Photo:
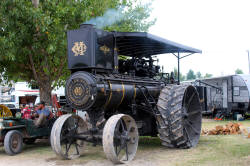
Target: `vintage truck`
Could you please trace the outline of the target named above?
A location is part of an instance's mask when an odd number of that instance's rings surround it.
[[[51,130],[52,127],[55,120],[55,117],[51,117],[46,123],[44,126],[40,127],[36,127],[34,124],[33,120],[29,119],[23,119],[21,118],[21,114],[22,113],[18,112],[13,115],[9,108],[3,105],[0,105],[0,142],[4,147],[5,152],[9,155],[13,155],[17,154],[21,152],[23,147],[23,143],[27,144],[31,144],[35,142],[36,139],[41,138],[49,138]]]

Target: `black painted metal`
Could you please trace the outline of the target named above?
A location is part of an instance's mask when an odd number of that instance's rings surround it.
[[[166,39],[161,38],[157,36],[144,32],[118,32],[117,35],[117,44],[121,55],[134,56],[145,56],[146,53],[148,57],[149,56],[158,54],[171,53],[178,53],[176,52],[185,53],[201,53],[201,50],[200,50],[179,44]]]
[[[183,118],[184,130],[188,138],[189,142],[192,146],[191,147],[195,146],[198,142],[200,137],[201,129],[202,118],[200,117],[202,116],[201,113],[199,99],[199,95],[198,97],[196,89],[193,88],[192,90],[187,90],[184,98],[183,105]]]
[[[100,30],[95,28],[91,25],[82,24],[80,29],[68,31],[67,35],[68,37],[68,69],[75,70],[91,68],[98,68],[108,70],[113,70],[117,72],[118,65],[117,54],[122,55],[141,58],[142,57],[150,58],[152,55],[168,53],[201,53],[201,51],[197,49],[186,46],[164,39],[150,34],[145,32],[108,32]]]
[[[89,25],[82,25],[80,29],[68,31],[67,35],[68,37],[68,68],[72,70],[74,69],[79,70],[79,69],[98,68],[102,69],[111,70],[114,68],[114,54],[112,50],[114,49],[114,44],[113,33],[111,33],[100,30],[93,28],[93,26]]]
[[[75,109],[87,111],[89,115],[92,128],[89,135],[83,137],[77,136],[78,138],[92,142],[99,142],[99,139],[94,138],[100,130],[97,125],[98,119],[103,117],[108,118],[116,113],[123,113],[131,115],[137,122],[141,123],[139,129],[140,135],[157,135],[156,115],[158,114],[156,105],[160,93],[163,87],[170,83],[176,83],[176,80],[170,80],[169,73],[167,78],[164,78],[159,66],[154,64],[155,59],[151,56],[156,54],[173,53],[178,59],[178,85],[180,82],[180,59],[195,53],[201,53],[200,50],[185,46],[156,36],[143,32],[108,32],[97,29],[90,25],[82,25],[80,29],[68,31],[68,67],[72,73],[66,84],[65,92],[67,101],[70,106]],[[123,55],[128,57],[125,59],[118,59],[118,55]],[[188,53],[188,55],[181,57],[179,53]]]
[[[66,98],[71,107],[76,109],[87,110],[94,110],[99,108],[103,108],[105,110],[110,110],[112,108],[118,109],[119,106],[127,105],[131,105],[133,100],[139,100],[144,99],[144,93],[149,93],[151,97],[156,99],[159,95],[160,91],[165,85],[163,81],[158,81],[151,79],[145,79],[139,80],[139,78],[129,77],[121,78],[114,75],[108,75],[104,74],[100,75],[101,74],[94,75],[87,72],[81,71],[73,74],[71,76],[67,81],[66,86]]]
[[[202,110],[207,111],[208,111],[207,98],[207,87],[203,86],[196,86],[197,92],[198,92],[202,107]]]

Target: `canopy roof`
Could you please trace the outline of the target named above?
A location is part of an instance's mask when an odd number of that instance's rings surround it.
[[[139,57],[144,56],[148,56],[160,54],[173,53],[202,53],[202,51],[197,49],[180,44],[171,41],[151,34],[144,32],[115,32],[116,40],[116,46],[120,55],[131,56],[135,56]]]

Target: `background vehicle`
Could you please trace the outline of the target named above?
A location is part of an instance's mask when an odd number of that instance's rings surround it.
[[[35,104],[35,102],[39,96],[39,91],[38,87],[30,87],[27,82],[15,82],[12,87],[5,86],[1,86],[0,89],[1,93],[0,94],[0,104],[6,105],[12,112],[17,112],[21,110],[20,106],[23,105],[27,104],[31,104],[31,106]]]
[[[203,114],[214,114],[215,116],[232,117],[235,113],[245,115],[250,113],[250,104],[249,106],[250,98],[250,75],[230,75],[200,80],[197,80],[194,84],[199,87],[200,97],[202,101]]]
[[[179,68],[180,53],[188,53],[188,55],[195,53],[200,53],[202,51],[169,41],[144,32],[108,32],[96,29],[91,25],[82,24],[80,29],[68,31],[68,67],[71,71],[71,75],[66,84],[65,89],[65,94],[67,102],[71,108],[88,112],[89,122],[77,115],[66,114],[60,117],[55,123],[52,129],[51,136],[51,145],[56,154],[63,158],[70,159],[81,156],[84,141],[92,142],[94,145],[101,144],[108,159],[115,163],[125,163],[133,159],[137,150],[139,135],[152,136],[159,136],[164,146],[182,148],[188,148],[196,146],[199,140],[201,127],[201,109],[198,92],[194,86],[183,84],[179,86],[179,80],[175,81],[169,73],[164,73],[156,63],[157,59],[153,55],[168,53],[174,54],[178,60],[178,70]]]
[[[16,82],[15,84],[14,82],[12,87],[4,86],[0,86],[0,104],[6,105],[11,111],[16,112],[20,111],[21,107],[19,106],[28,104],[32,107],[40,102],[40,99],[39,88],[35,86],[31,86],[26,82]],[[64,87],[57,87],[59,88],[55,88],[52,92],[52,96],[56,94],[57,98],[64,97],[65,95],[64,91]]]
[[[20,117],[20,113],[12,114],[8,107],[4,106],[5,105],[0,105],[0,115],[1,113],[0,122],[0,140],[4,145],[5,152],[9,155],[14,155],[19,153],[22,151],[23,143],[27,144],[31,144],[35,142],[36,139],[41,138],[48,138],[50,134],[51,130],[52,127],[55,120],[55,117],[51,117],[46,123],[46,124],[40,127],[36,127],[34,124],[33,120],[29,119],[23,119]]]

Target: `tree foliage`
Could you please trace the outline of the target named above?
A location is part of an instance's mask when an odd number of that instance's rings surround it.
[[[243,74],[243,71],[241,69],[237,68],[235,71],[235,74]]]
[[[67,66],[66,34],[67,30],[79,28],[80,24],[94,17],[103,15],[108,9],[112,8],[116,9],[120,6],[125,6],[126,8],[123,19],[111,26],[103,27],[107,30],[128,31],[146,31],[154,22],[154,20],[149,21],[150,7],[146,5],[142,5],[136,0],[85,0],[81,1],[77,0],[40,0],[38,6],[33,5],[31,0],[5,0],[0,2],[0,73],[5,80],[12,80],[16,81],[20,79],[30,83],[33,82],[39,86],[41,99],[50,102],[50,94],[52,89],[57,86],[62,84],[63,82],[69,74]],[[132,4],[136,2],[137,6]]]
[[[186,78],[187,76],[187,80],[192,80],[196,79],[196,76],[193,70],[191,68],[188,72]]]
[[[174,79],[177,80],[178,80],[178,72],[177,68],[174,68],[174,72],[173,70],[174,74]],[[186,79],[185,75],[183,75],[180,71],[180,81],[184,81]]]
[[[180,81],[192,80],[199,79],[210,78],[214,75],[207,73],[203,76],[201,72],[200,71],[196,72],[196,75],[195,73],[191,68],[186,75],[183,75],[180,71]],[[174,75],[174,79],[177,80],[178,80],[178,72],[177,68],[174,68],[174,72],[173,70]]]
[[[202,75],[200,71],[199,70],[196,74],[197,79],[201,79],[202,77]]]
[[[214,75],[207,73],[206,73],[204,77],[205,78],[210,78]]]
[[[150,7],[151,3],[145,4],[140,3],[142,2],[138,2],[138,4],[134,6],[135,5],[129,4],[132,5],[128,8],[126,8],[126,12],[124,12],[124,18],[119,21],[118,21],[114,24],[105,28],[105,30],[112,31],[132,32],[135,31],[148,31],[149,27],[155,24],[156,19],[149,19],[150,15],[152,9]]]

